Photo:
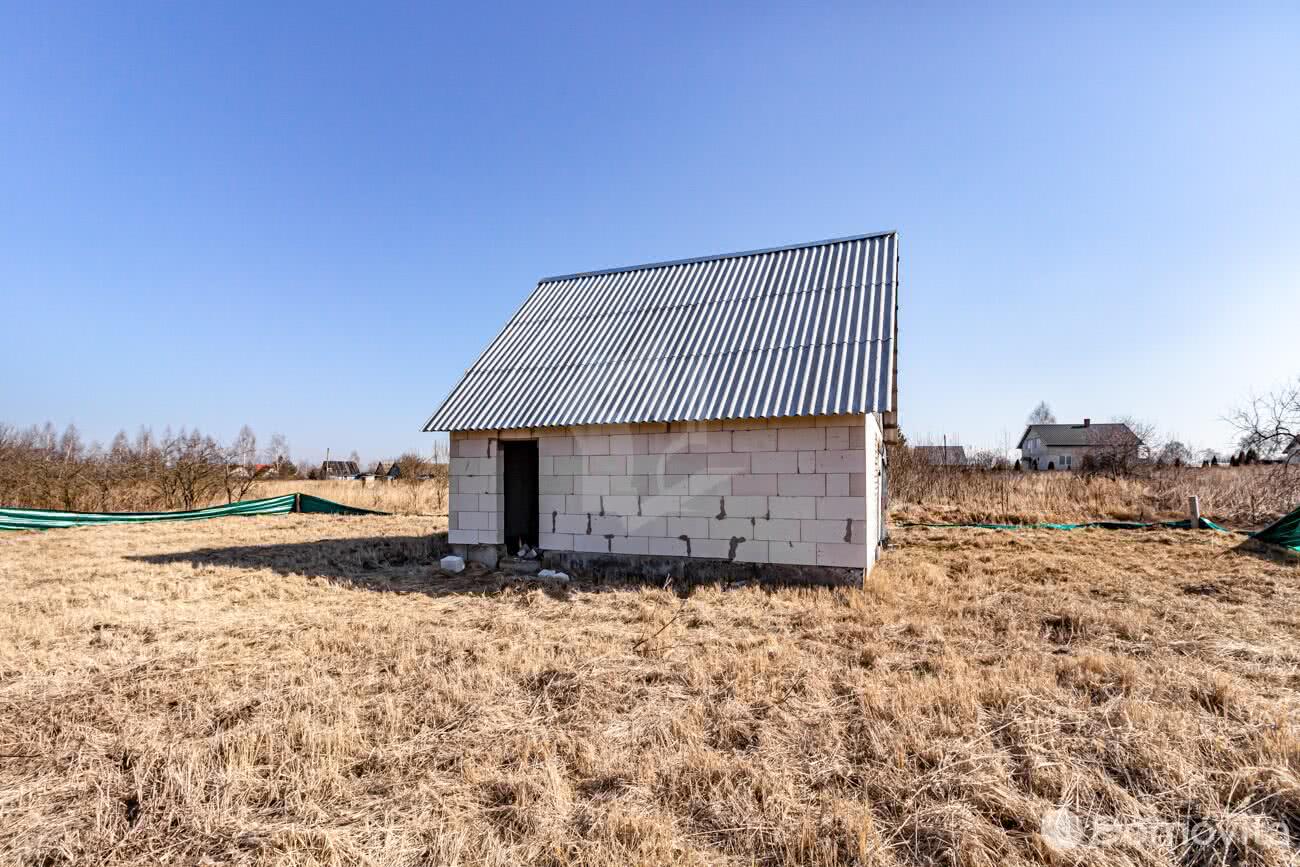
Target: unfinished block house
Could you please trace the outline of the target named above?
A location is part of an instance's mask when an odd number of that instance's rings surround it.
[[[462,556],[492,565],[524,544],[541,549],[544,564],[574,572],[706,580],[735,577],[856,584],[876,561],[885,526],[886,477],[884,443],[895,430],[898,236],[884,233],[542,279],[425,425],[425,430],[451,433],[449,542]]]

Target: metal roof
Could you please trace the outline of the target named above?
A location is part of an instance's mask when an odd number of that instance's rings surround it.
[[[1022,450],[1025,442],[1032,434],[1043,440],[1043,444],[1049,447],[1058,446],[1119,445],[1130,443],[1140,443],[1139,439],[1125,423],[1092,423],[1087,425],[1055,424],[1041,424],[1029,425],[1016,447]]]
[[[897,233],[891,232],[543,279],[423,427],[425,431],[488,429],[882,412],[891,410],[898,262]]]

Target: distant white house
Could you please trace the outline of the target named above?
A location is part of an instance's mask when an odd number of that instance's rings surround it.
[[[1284,463],[1293,464],[1300,464],[1300,435],[1297,435],[1283,451],[1283,459]]]
[[[1027,426],[1017,447],[1021,452],[1021,464],[1028,470],[1070,470],[1082,468],[1085,456],[1131,450],[1135,453],[1141,446],[1141,439],[1124,423],[1094,424],[1086,417],[1082,424],[1036,424]]]

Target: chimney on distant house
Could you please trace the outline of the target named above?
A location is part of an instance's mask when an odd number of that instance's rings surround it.
[[[1091,422],[1091,418],[1084,418],[1083,422],[1083,426],[1086,428],[1090,426]]]

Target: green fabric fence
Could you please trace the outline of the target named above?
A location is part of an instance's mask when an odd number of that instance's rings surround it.
[[[386,513],[344,505],[307,494],[296,493],[276,497],[244,501],[190,511],[101,513],[11,508],[0,508],[0,530],[40,530],[105,524],[142,523],[159,521],[196,520],[236,516],[305,513],[347,515],[381,515]]]

